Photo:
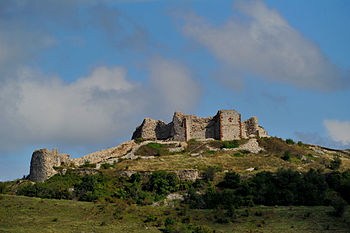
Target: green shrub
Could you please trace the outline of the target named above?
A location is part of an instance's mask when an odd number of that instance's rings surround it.
[[[235,148],[239,147],[240,143],[239,145],[239,142],[236,140],[232,141],[223,141],[222,144],[222,148]]]
[[[195,226],[194,231],[193,229],[193,233],[215,233],[216,231],[211,228],[207,226],[203,225],[204,226]]]
[[[215,167],[209,166],[211,167],[206,168],[203,173],[203,178],[207,181],[213,181],[215,177],[215,174],[217,170]]]
[[[87,160],[87,162],[86,160],[84,164],[79,167],[81,168],[96,168],[96,164],[91,164],[90,161]]]
[[[163,147],[163,144],[155,143],[149,143],[148,142],[147,147],[154,149],[159,149]]]
[[[6,183],[0,182],[0,194],[4,194],[5,193],[7,188]]]
[[[210,150],[206,150],[205,153],[211,155],[215,154],[217,152]]]
[[[176,222],[173,218],[169,217],[168,216],[165,220],[164,224],[165,226],[174,225]]]
[[[149,191],[153,191],[158,195],[165,195],[171,192],[177,191],[179,182],[177,175],[175,173],[162,171],[155,171],[150,175],[149,180],[145,185],[147,190]]]
[[[286,161],[289,161],[290,159],[290,151],[289,150],[285,151],[285,152],[281,158],[282,159]]]
[[[244,157],[244,155],[238,152],[237,152],[232,155],[235,157]]]
[[[141,146],[136,152],[135,154],[137,155],[146,156],[160,156],[164,155],[169,154],[169,150],[166,148],[170,145],[166,145],[158,143],[151,142],[146,145]]]
[[[251,152],[248,150],[241,150],[239,151],[243,154],[249,154]]]
[[[104,163],[105,164],[101,164],[101,168],[103,169],[107,169],[111,168],[115,166],[114,164]]]
[[[146,219],[144,221],[145,223],[150,222],[154,222],[158,220],[158,217],[152,214],[148,215]]]
[[[286,143],[292,145],[296,144],[295,143],[292,139],[286,139]]]
[[[334,209],[334,215],[337,217],[342,217],[345,211],[347,204],[347,202],[342,198],[337,195],[336,195],[331,202],[331,205]]]
[[[240,183],[240,175],[238,173],[234,172],[229,172],[225,174],[224,180],[217,185],[218,187],[225,188],[233,189],[238,188],[238,187]]]
[[[137,138],[133,140],[138,144],[139,144],[147,140],[148,139],[141,138]]]
[[[340,168],[342,162],[340,158],[338,156],[334,158],[332,162],[331,160],[331,164],[330,162],[329,168],[333,170],[336,170]]]

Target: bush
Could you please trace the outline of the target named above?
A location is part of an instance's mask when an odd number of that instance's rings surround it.
[[[177,191],[178,187],[179,181],[176,174],[171,172],[159,171],[155,171],[150,175],[149,180],[146,185],[146,189],[150,191],[154,191],[156,194],[161,195],[165,195],[171,192]]]
[[[341,165],[342,162],[340,158],[339,157],[335,157],[331,162],[329,166],[330,169],[335,170],[339,169]]]
[[[244,155],[238,152],[237,152],[232,155],[235,157],[244,157]]]
[[[136,152],[135,154],[137,155],[146,156],[161,156],[169,153],[169,150],[167,149],[167,145],[162,144],[158,143],[151,142],[146,145],[141,146]]]
[[[286,139],[286,143],[292,145],[296,144],[295,143],[292,139]]]
[[[222,148],[237,148],[239,146],[239,142],[236,140],[232,141],[223,141],[222,144]]]
[[[203,178],[207,181],[213,181],[215,177],[215,174],[217,169],[215,167],[211,167],[211,166],[207,168],[206,168],[204,172],[203,173]]]
[[[96,168],[96,164],[91,164],[90,161],[85,161],[85,163],[84,164],[79,167],[81,168]]]
[[[290,151],[288,150],[286,151],[285,151],[284,155],[280,158],[284,160],[286,161],[289,161],[290,159]]]
[[[345,211],[347,204],[347,202],[342,198],[337,195],[336,195],[331,202],[331,205],[334,209],[334,215],[337,217],[342,217]]]
[[[235,189],[239,187],[240,181],[240,175],[238,173],[234,172],[229,172],[225,174],[224,180],[217,185],[219,187],[224,188]]]
[[[165,226],[174,225],[176,221],[172,218],[171,217],[167,217],[165,220],[164,226],[165,224]]]
[[[6,188],[7,188],[5,183],[1,182],[0,183],[0,194],[4,194],[6,192]]]
[[[203,225],[204,226],[196,226],[193,231],[193,233],[212,233],[217,232],[211,228],[207,226]]]
[[[103,163],[105,164],[101,164],[101,168],[104,169],[108,169],[115,166],[113,165],[115,164]]]
[[[133,140],[138,144],[139,144],[147,140],[148,139],[141,138],[137,138]]]

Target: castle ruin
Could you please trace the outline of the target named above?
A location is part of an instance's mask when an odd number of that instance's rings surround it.
[[[178,111],[174,113],[172,122],[166,124],[164,121],[147,118],[138,126],[133,134],[132,139],[140,138],[149,139],[179,141],[186,141],[194,138],[197,139],[206,139],[210,138],[223,141],[232,140],[237,140],[245,138],[260,136],[258,137],[268,137],[267,133],[262,127],[258,125],[258,121],[257,117],[253,117],[245,121],[241,122],[241,115],[235,110],[219,110],[215,116],[203,118],[193,115],[186,115]]]
[[[235,110],[219,110],[215,116],[203,118],[192,115],[186,115],[180,112],[175,112],[172,121],[168,124],[160,120],[153,120],[148,118],[144,119],[143,123],[137,128],[133,134],[132,139],[141,138],[155,140],[163,140],[161,143],[169,143],[164,140],[181,142],[193,139],[205,139],[209,138],[226,141],[227,140],[234,140],[253,137],[267,137],[267,133],[262,127],[258,125],[258,121],[255,116],[245,121],[241,122],[241,115]],[[135,143],[135,140],[130,140],[117,146],[92,153],[79,158],[72,158],[67,154],[60,154],[57,149],[50,150],[46,149],[35,150],[32,155],[30,167],[30,173],[28,179],[36,182],[45,180],[58,173],[55,167],[66,166],[80,167],[86,162],[99,165],[96,168],[104,163],[108,163],[112,164],[120,158],[128,158],[135,159],[138,157],[132,155],[142,144]]]

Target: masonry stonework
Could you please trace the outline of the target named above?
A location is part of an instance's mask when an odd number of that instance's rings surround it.
[[[262,127],[258,125],[258,119],[253,117],[245,121],[241,122],[241,115],[235,110],[219,110],[215,116],[202,118],[194,115],[186,115],[180,112],[175,112],[172,121],[168,124],[160,120],[153,120],[149,118],[144,119],[141,125],[137,127],[132,137],[134,139],[138,138],[162,140],[158,143],[167,143],[166,141],[178,141],[183,142],[193,138],[198,139],[205,139],[210,138],[220,140],[233,140],[254,137],[268,137],[267,133]],[[137,144],[133,139],[114,147],[98,151],[79,158],[72,158],[67,154],[59,154],[57,149],[50,150],[46,149],[37,150],[33,152],[31,162],[30,169],[29,180],[37,182],[46,180],[57,173],[55,168],[63,165],[68,166],[78,167],[82,165],[87,161],[94,164],[100,165],[104,163],[112,163],[116,161],[120,158],[130,158],[134,157],[134,153],[142,144]],[[247,149],[256,148],[258,152],[260,149],[256,139],[251,139],[245,145]],[[197,174],[187,171],[183,174],[177,174],[181,177],[196,177]]]
[[[211,138],[224,141],[229,140],[234,140],[258,136],[263,137],[268,137],[267,132],[262,127],[258,125],[258,120],[255,116],[241,123],[241,115],[235,110],[219,110],[215,116],[203,118],[192,115],[186,115],[180,112],[174,112],[173,121],[167,124],[163,121],[146,118],[139,127],[138,126],[133,134],[132,139],[140,138],[149,139],[183,141],[189,140],[193,138],[200,139],[204,139]]]
[[[59,154],[56,148],[51,151],[47,149],[41,149],[33,152],[33,154],[31,160],[30,173],[28,178],[33,181],[42,181],[47,179],[57,173],[54,167],[58,167],[62,165],[67,165],[70,161],[70,156],[67,154]]]

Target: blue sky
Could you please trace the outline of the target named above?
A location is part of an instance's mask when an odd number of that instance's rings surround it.
[[[243,120],[255,115],[270,135],[337,148],[350,148],[350,55],[349,42],[350,2],[346,0],[223,1],[201,0],[190,1],[84,0],[2,0],[0,7],[0,180],[19,178],[29,173],[30,158],[33,151],[38,148],[58,148],[60,152],[76,157],[129,140],[135,127],[146,117],[170,121],[175,110],[202,116],[212,116],[220,109],[235,109],[242,114]]]

